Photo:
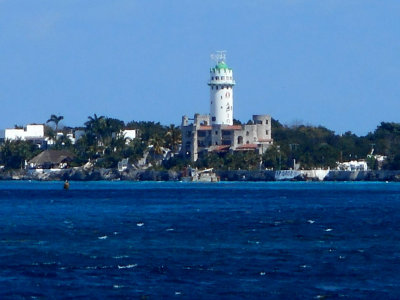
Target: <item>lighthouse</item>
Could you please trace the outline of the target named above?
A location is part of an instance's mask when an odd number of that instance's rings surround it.
[[[233,70],[226,65],[226,51],[217,51],[217,53],[210,56],[216,61],[216,65],[210,69],[210,79],[208,83],[210,87],[210,109],[211,125],[233,125],[233,87],[235,84],[233,77]]]
[[[225,153],[229,151],[253,151],[261,155],[274,143],[271,134],[271,116],[263,114],[253,115],[252,122],[246,124],[233,126],[233,89],[235,82],[233,75],[233,70],[229,68],[226,62],[226,51],[218,51],[211,56],[215,61],[215,66],[210,69],[210,77],[208,83],[210,90],[210,113],[204,115],[196,113],[192,119],[185,115],[182,118],[181,128],[182,134],[182,144],[180,152],[183,156],[189,158],[193,161],[197,161],[199,157],[207,157],[208,153],[214,151],[218,153]]]

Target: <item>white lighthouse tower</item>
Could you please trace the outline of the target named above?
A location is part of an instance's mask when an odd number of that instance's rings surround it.
[[[217,53],[210,56],[216,61],[216,66],[210,69],[210,81],[207,83],[210,87],[210,110],[211,124],[220,125],[233,125],[233,87],[235,84],[233,77],[233,70],[226,65],[226,51],[217,51]]]

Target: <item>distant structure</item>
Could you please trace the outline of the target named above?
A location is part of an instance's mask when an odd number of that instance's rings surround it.
[[[30,124],[23,128],[14,128],[10,129],[0,130],[0,140],[5,140],[16,141],[14,140],[31,141],[41,143],[44,141],[44,125],[42,124]]]
[[[195,114],[193,120],[183,115],[181,124],[182,136],[182,141],[181,154],[191,158],[192,161],[196,161],[200,156],[213,151],[217,152],[238,151],[255,151],[260,154],[266,151],[273,143],[271,135],[271,117],[268,115],[253,115],[252,124],[242,125],[233,125],[233,89],[235,82],[233,75],[233,70],[226,65],[226,55],[225,51],[219,51],[211,57],[216,60],[216,66],[210,69],[210,79],[208,83],[210,87],[210,115],[205,115]]]
[[[45,150],[30,160],[29,161],[27,167],[31,169],[52,169],[50,168],[60,169],[67,168],[75,156],[74,154],[64,150]]]
[[[210,69],[210,79],[208,83],[210,87],[210,103],[211,125],[233,125],[233,88],[235,84],[233,77],[233,72],[231,68],[229,68],[225,62],[226,58],[226,54],[225,51],[218,51],[217,54],[211,55],[216,61],[216,66]]]
[[[29,124],[24,127],[18,128],[8,128],[0,131],[0,143],[7,141],[15,141],[19,140],[24,141],[28,141],[32,142],[36,144],[41,148],[46,148],[55,144],[58,140],[64,136],[70,140],[73,145],[81,138],[86,134],[85,128],[65,128],[61,131],[55,132],[55,137],[50,137],[45,135],[45,126],[42,124]],[[121,131],[118,133],[113,133],[112,136],[115,137],[122,137],[125,139],[125,143],[128,144],[137,137],[137,129],[126,129]]]
[[[368,170],[368,166],[366,161],[365,160],[361,160],[359,161],[353,160],[353,161],[338,163],[337,168],[337,170],[350,171],[366,171]]]

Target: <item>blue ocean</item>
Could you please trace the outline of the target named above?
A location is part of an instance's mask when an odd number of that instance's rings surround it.
[[[400,298],[400,183],[317,183],[307,182],[237,183],[233,182],[212,184],[169,182],[72,182],[69,190],[63,191],[63,182],[12,182],[2,181],[0,187],[0,299],[91,299],[95,298],[136,299],[329,299],[344,298],[393,299]]]

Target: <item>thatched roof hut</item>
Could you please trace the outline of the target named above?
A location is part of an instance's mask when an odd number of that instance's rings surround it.
[[[66,166],[68,163],[72,161],[75,156],[71,152],[64,150],[45,150],[33,158],[28,162],[30,166],[38,168],[50,168],[56,166],[60,167],[62,165]]]

